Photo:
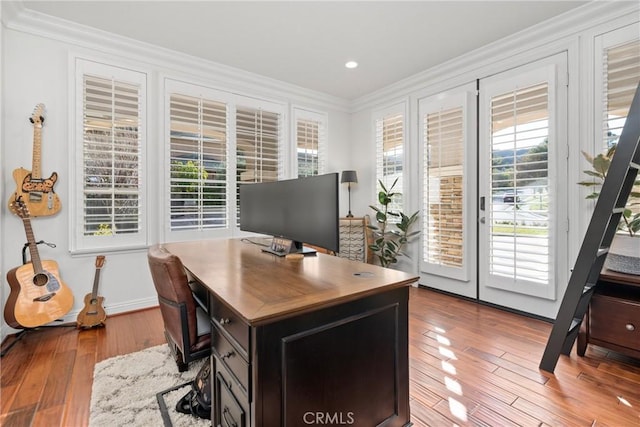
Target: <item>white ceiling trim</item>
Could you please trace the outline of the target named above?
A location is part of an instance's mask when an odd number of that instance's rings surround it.
[[[556,44],[560,40],[571,37],[587,29],[624,16],[640,16],[640,3],[630,2],[592,2],[559,16],[487,45],[407,78],[374,92],[354,100],[351,104],[351,112],[357,112],[410,94],[445,80],[455,81],[454,85],[466,83],[471,79],[481,78],[487,76],[476,74],[481,70],[489,68],[493,64],[507,60],[515,56],[522,55],[542,46]]]
[[[168,75],[170,70],[174,70],[183,75],[194,75],[200,80],[216,85],[215,89],[232,92],[240,95],[253,97],[260,96],[285,102],[294,102],[307,105],[313,102],[313,106],[322,107],[345,112],[349,111],[349,102],[344,99],[243,70],[137,40],[104,31],[27,9],[19,2],[2,3],[2,23],[8,29],[38,36],[62,42],[85,49],[90,49],[105,54],[164,68],[163,72]]]
[[[7,28],[63,42],[75,46],[134,61],[157,65],[165,69],[160,72],[169,75],[171,69],[182,75],[193,76],[208,86],[214,85],[216,89],[234,92],[244,96],[260,96],[285,102],[293,102],[307,105],[313,100],[313,106],[345,112],[356,112],[405,97],[414,92],[443,81],[468,82],[471,74],[475,78],[481,77],[472,73],[491,64],[572,35],[620,16],[638,13],[639,2],[599,2],[595,1],[582,6],[534,26],[414,75],[352,101],[215,62],[68,21],[25,8],[22,2],[3,2],[1,19]]]

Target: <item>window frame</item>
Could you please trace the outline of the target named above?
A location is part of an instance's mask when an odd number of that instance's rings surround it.
[[[194,240],[206,238],[226,237],[230,235],[231,217],[232,212],[229,203],[231,195],[232,185],[235,186],[235,152],[231,149],[230,120],[230,104],[234,97],[228,93],[196,84],[188,83],[170,78],[165,78],[164,87],[164,93],[163,114],[164,118],[163,137],[164,142],[161,156],[162,172],[162,178],[161,199],[162,205],[160,221],[163,232],[163,240],[170,241]],[[226,104],[226,146],[227,180],[226,197],[227,226],[222,228],[173,230],[171,226],[171,172],[169,163],[171,159],[171,98],[173,94],[183,95]]]
[[[148,72],[121,64],[117,64],[75,56],[71,60],[74,71],[72,79],[71,101],[72,111],[70,115],[72,140],[70,154],[69,204],[71,213],[69,217],[69,239],[70,253],[91,253],[107,250],[130,250],[148,247],[148,222],[146,174],[147,170],[147,149],[148,121],[147,96]],[[110,78],[126,83],[139,85],[139,124],[138,135],[140,147],[139,155],[140,179],[138,184],[139,216],[140,224],[136,233],[126,233],[107,236],[101,235],[93,235],[85,236],[83,231],[79,233],[78,230],[84,230],[84,120],[84,94],[83,87],[85,73],[104,78]]]

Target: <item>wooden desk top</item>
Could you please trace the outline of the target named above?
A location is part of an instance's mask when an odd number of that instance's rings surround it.
[[[606,269],[602,269],[599,279],[604,281],[623,284],[640,287],[640,275],[633,275],[622,273]]]
[[[321,253],[298,260],[293,260],[263,252],[260,246],[237,239],[222,239],[169,243],[162,245],[170,252],[178,256],[191,274],[214,294],[224,301],[251,325],[255,326],[321,308],[339,304],[395,288],[407,286],[417,281],[419,277],[403,272],[349,260]]]

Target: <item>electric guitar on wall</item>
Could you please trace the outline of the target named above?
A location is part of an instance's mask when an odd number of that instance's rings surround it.
[[[7,278],[11,291],[4,310],[5,322],[13,328],[32,328],[44,325],[61,318],[69,312],[73,305],[73,297],[72,293],[65,283],[61,280],[57,263],[52,260],[41,261],[31,225],[28,208],[23,202],[21,196],[17,196],[9,206],[12,212],[21,218],[24,224],[31,261],[18,267],[14,268],[7,273]]]
[[[104,298],[97,295],[101,268],[104,266],[106,256],[100,255],[96,257],[95,265],[96,267],[92,292],[86,295],[84,301],[85,306],[78,315],[77,322],[77,328],[89,328],[97,326],[104,326],[107,316],[102,304],[104,299]]]
[[[22,196],[23,203],[26,204],[32,217],[54,215],[61,209],[61,203],[59,198],[53,188],[58,178],[57,172],[53,172],[49,178],[43,179],[41,175],[41,159],[42,129],[44,121],[44,104],[38,104],[35,108],[30,120],[34,127],[33,134],[33,143],[32,172],[22,168],[18,168],[13,171],[13,176],[17,186],[16,193],[18,196]],[[13,199],[8,202],[12,203]]]

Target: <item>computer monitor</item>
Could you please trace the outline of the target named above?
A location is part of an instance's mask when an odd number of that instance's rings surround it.
[[[321,175],[273,182],[246,184],[240,184],[240,230],[259,233],[290,240],[294,243],[284,251],[274,251],[279,255],[294,252],[304,252],[303,243],[339,252],[339,216],[338,173]]]

